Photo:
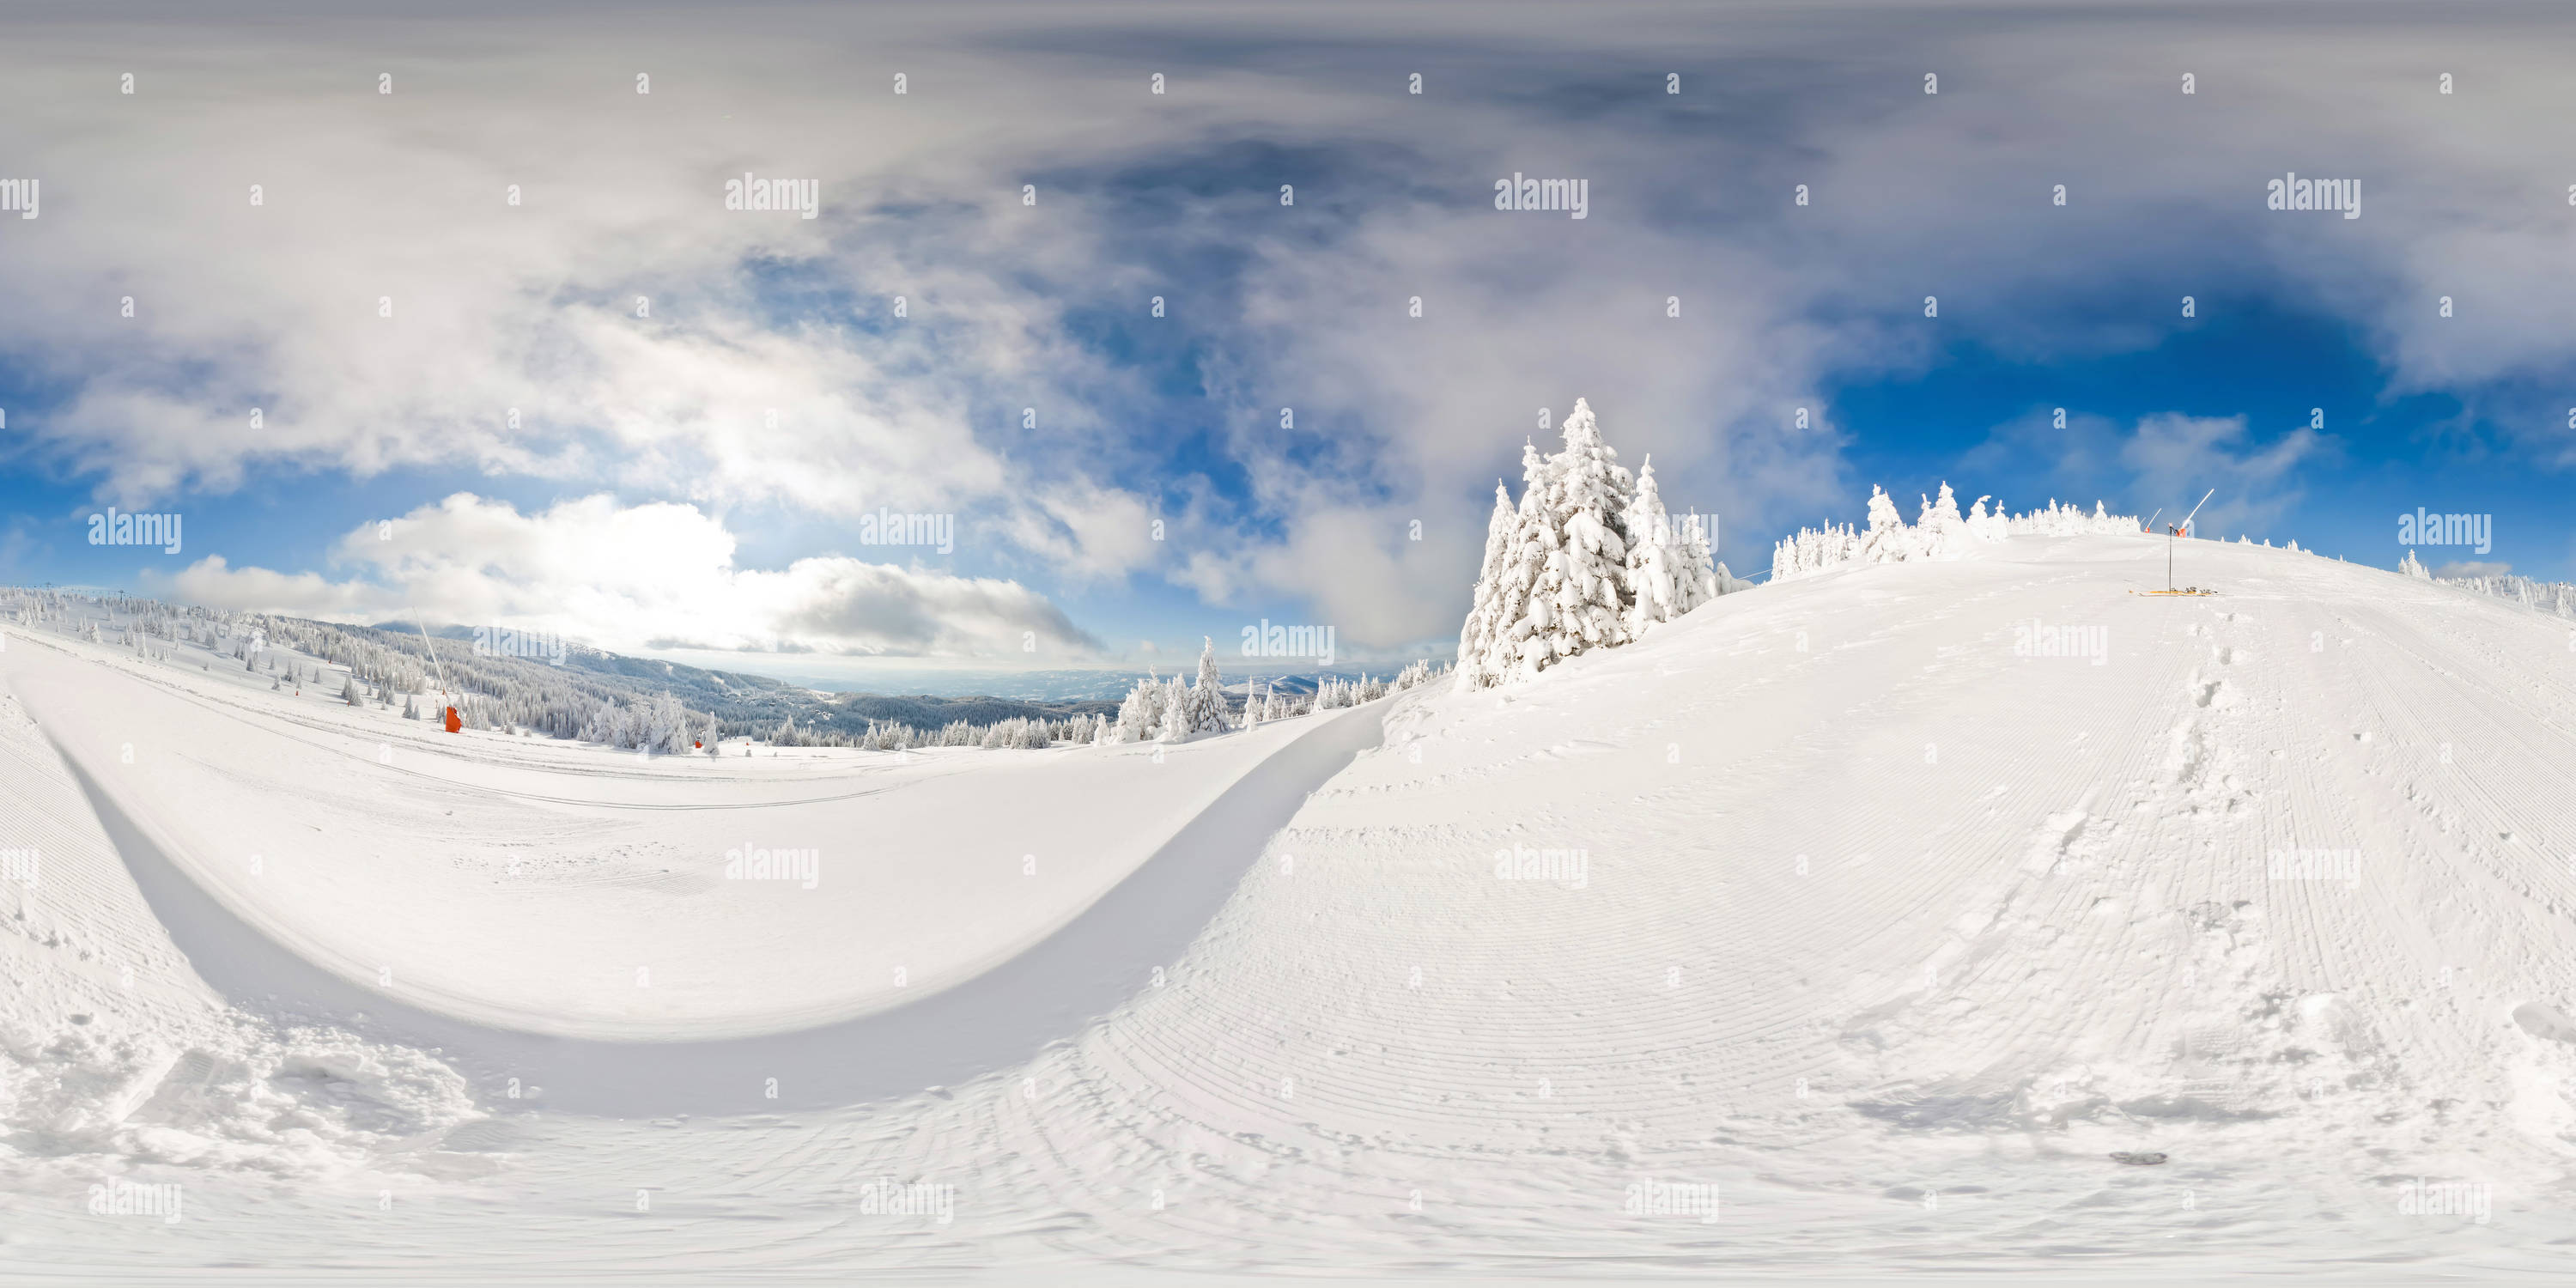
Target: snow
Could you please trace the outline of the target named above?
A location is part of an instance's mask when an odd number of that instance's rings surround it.
[[[703,1039],[800,1028],[866,1014],[971,977],[1043,937],[1117,883],[1244,772],[1304,726],[1171,748],[1075,748],[1002,759],[949,750],[837,760],[643,755],[484,733],[452,735],[362,708],[311,709],[263,692],[212,702],[221,687],[177,670],[39,645],[13,651],[7,664],[32,712],[97,789],[231,913],[337,975],[447,1016],[533,1032],[628,1040]],[[1118,827],[1032,827],[1125,796]],[[243,790],[253,771],[276,792]]]
[[[2220,595],[2162,599],[2165,540],[2098,532],[1982,541],[1954,560],[1843,563],[1735,595],[1504,690],[1419,686],[1388,701],[1187,742],[1014,752],[655,761],[483,735],[421,735],[374,759],[398,721],[108,659],[116,650],[10,630],[0,676],[34,719],[0,710],[9,842],[46,850],[29,908],[138,972],[135,986],[23,933],[10,937],[7,1267],[32,1274],[391,1269],[372,1278],[503,1275],[1141,1277],[1150,1269],[1422,1274],[1893,1274],[2540,1273],[2564,1268],[2575,1077],[2576,700],[2565,621],[2486,594],[2263,546],[2180,541],[2177,576]],[[264,1014],[298,968],[351,991],[300,1056],[246,1067],[175,1129],[226,1142],[226,1163],[33,1125],[71,1101],[102,1115],[177,1099],[159,1056]],[[615,845],[685,844],[682,868],[774,834],[825,852],[820,884],[654,891],[568,877],[525,897],[490,874],[501,848],[611,872]],[[645,951],[719,976],[621,1015],[568,979],[512,981]],[[63,1061],[93,1084],[36,1107],[18,1089],[79,1006],[135,1050]],[[950,987],[890,1011],[869,979],[887,935],[944,955]],[[188,1220],[87,1215],[82,1196],[105,1176],[188,1185]],[[272,1091],[321,1120],[308,1141],[226,1127]],[[399,950],[445,983],[380,989],[350,961]],[[1015,895],[1026,851],[1066,855],[1064,896]],[[262,887],[222,868],[252,827],[277,848]],[[543,1096],[510,1100],[505,1079],[542,1066]],[[436,1067],[467,1081],[470,1108],[441,1092]]]
[[[371,1041],[336,1027],[277,1022],[232,1009],[198,978],[161,928],[68,772],[14,696],[0,695],[0,776],[8,808],[0,811],[0,848],[36,857],[0,886],[7,934],[0,936],[0,1051],[1,1183],[16,1201],[35,1195],[78,1194],[100,1179],[102,1162],[173,1165],[194,1176],[336,1181],[365,1170],[375,1155],[401,1141],[479,1117],[464,1077],[418,1050]],[[23,660],[24,639],[6,660]]]

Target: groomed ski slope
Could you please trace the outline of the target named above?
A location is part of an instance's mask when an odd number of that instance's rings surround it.
[[[973,977],[1042,938],[1110,888],[1237,778],[1313,721],[1180,746],[1061,749],[1006,756],[952,748],[916,754],[695,755],[655,757],[485,732],[454,735],[377,710],[243,686],[237,676],[141,660],[116,647],[36,640],[0,662],[40,723],[95,793],[229,911],[340,978],[445,1016],[533,1033],[627,1041],[707,1039],[800,1029],[888,1009]],[[1088,804],[1113,807],[1117,821],[1078,825]]]
[[[622,1119],[513,1105],[476,1078],[477,1117],[366,1150],[337,1183],[249,1183],[240,1167],[141,1166],[133,1175],[190,1182],[191,1219],[176,1224],[90,1217],[20,1162],[13,1272],[388,1265],[411,1275],[850,1273],[866,1270],[1294,1269],[1548,1274],[1583,1268],[1624,1277],[1905,1270],[2171,1275],[2248,1269],[2561,1275],[2570,1220],[2576,992],[2576,649],[2565,621],[2391,573],[2268,548],[2186,542],[2181,577],[2221,596],[2166,600],[2160,540],[2016,537],[1954,562],[1848,567],[1721,599],[1633,647],[1579,659],[1513,691],[1410,693],[1384,708],[1384,739],[1304,801],[1167,969],[1094,1022],[981,1077],[928,1091],[752,1116]],[[945,1211],[880,1212],[886,1183],[946,1193]],[[136,1167],[115,1145],[48,1163],[48,1175]],[[2163,1166],[2121,1167],[2110,1151],[2164,1152]]]

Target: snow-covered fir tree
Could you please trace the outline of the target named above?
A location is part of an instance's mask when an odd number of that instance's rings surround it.
[[[1633,489],[1632,478],[1603,439],[1587,401],[1579,398],[1562,429],[1564,448],[1551,472],[1548,502],[1560,540],[1541,573],[1533,597],[1551,610],[1535,633],[1546,657],[1537,666],[1626,642],[1624,578],[1628,541],[1624,517]]]
[[[1919,542],[1923,552],[1936,557],[1955,553],[1966,537],[1966,523],[1958,511],[1952,487],[1945,481],[1940,484],[1938,500],[1925,499],[1922,503],[1918,520]]]
[[[1156,718],[1154,737],[1160,741],[1173,741],[1185,737],[1190,731],[1190,701],[1187,688],[1181,676],[1177,674],[1167,680],[1162,687],[1161,703]]]
[[[1211,638],[1203,637],[1203,650],[1195,680],[1190,690],[1185,710],[1187,720],[1184,735],[1222,731],[1229,726],[1227,705],[1222,690],[1222,682],[1214,656]]]
[[[1750,583],[1737,581],[1714,557],[1710,537],[1712,517],[1699,515],[1694,511],[1679,521],[1680,553],[1676,563],[1676,589],[1679,595],[1675,616],[1688,612],[1721,595],[1749,587]]]
[[[1149,677],[1140,680],[1122,702],[1115,728],[1114,740],[1123,743],[1148,741],[1153,737],[1161,706],[1161,687],[1149,668]]]
[[[1862,535],[1859,558],[1868,562],[1887,562],[1905,559],[1916,544],[1903,522],[1891,498],[1875,484],[1868,506],[1868,528]]]
[[[1523,462],[1524,490],[1516,509],[1499,483],[1484,558],[1454,668],[1457,685],[1471,689],[1524,681],[1564,658],[1634,640],[1652,622],[1667,621],[1739,585],[1716,565],[1704,523],[1679,523],[1665,510],[1649,464],[1642,478],[1632,478],[1603,437],[1588,400],[1579,399],[1563,425],[1564,448],[1546,458],[1525,444]],[[1325,695],[1319,691],[1315,708],[1326,709]]]
[[[1672,521],[1662,504],[1649,455],[1641,463],[1631,499],[1622,519],[1629,538],[1624,574],[1629,601],[1624,630],[1629,639],[1641,636],[1648,625],[1673,619],[1688,609],[1683,582],[1697,580],[1679,566],[1681,553]]]
[[[1482,565],[1473,592],[1471,609],[1462,627],[1458,656],[1461,670],[1471,675],[1471,688],[1490,682],[1483,670],[1496,654],[1494,646],[1504,582],[1511,554],[1516,515],[1505,485],[1498,478]]]
[[[1535,674],[1545,645],[1536,637],[1543,618],[1552,617],[1553,609],[1540,603],[1536,595],[1539,580],[1562,539],[1547,499],[1551,489],[1551,465],[1531,444],[1525,441],[1523,459],[1524,490],[1515,510],[1508,536],[1501,578],[1489,603],[1484,653],[1472,670],[1483,685],[1513,681]]]

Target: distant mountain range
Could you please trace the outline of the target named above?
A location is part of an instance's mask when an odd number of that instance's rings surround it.
[[[474,647],[493,644],[488,630],[447,624],[427,628],[426,634],[441,641],[440,656],[452,659],[451,648],[461,644],[481,666],[504,663],[530,681],[576,676],[625,693],[669,693],[692,709],[709,713],[732,729],[770,728],[792,716],[800,729],[860,734],[871,720],[897,722],[932,730],[959,719],[978,727],[1013,718],[1061,719],[1101,712],[1114,716],[1119,703],[1148,671],[1063,668],[1014,672],[930,667],[892,671],[884,677],[919,692],[895,694],[850,690],[846,678],[758,675],[614,653],[563,641],[561,664],[553,662],[553,640],[534,654],[524,648],[534,637],[502,638],[499,658]],[[422,653],[423,627],[405,622],[387,622],[368,627],[341,627],[391,650]],[[1283,695],[1311,696],[1323,678],[1357,680],[1360,671],[1337,670],[1286,675],[1259,673],[1252,677]],[[1249,677],[1235,672],[1222,676],[1231,704],[1240,709]],[[1159,666],[1154,672],[1168,678],[1176,668]]]

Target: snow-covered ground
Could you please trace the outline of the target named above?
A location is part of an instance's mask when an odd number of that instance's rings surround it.
[[[1121,879],[1249,768],[1313,723],[1300,721],[1165,749],[1136,745],[992,755],[969,749],[795,757],[614,754],[595,746],[485,733],[451,735],[378,709],[298,700],[92,645],[20,648],[7,665],[32,713],[100,796],[236,917],[338,976],[445,1015],[541,1033],[635,1041],[720,1037],[803,1028],[890,1007],[979,973],[1042,938]]]
[[[365,1278],[973,1272],[1017,1278],[1149,1269],[1666,1276],[1736,1273],[2563,1273],[2576,1149],[2576,642],[2565,623],[2493,598],[2281,549],[2184,542],[2182,578],[2222,595],[2163,599],[2165,543],[2144,536],[2021,537],[1956,561],[1845,566],[1717,600],[1643,640],[1497,692],[1433,691],[1169,749],[1121,748],[657,761],[480,734],[452,738],[9,627],[0,844],[41,853],[38,882],[8,887],[3,1271],[26,1277],[366,1270]],[[725,849],[818,849],[820,881],[725,881]],[[90,1213],[91,1187],[127,1183],[182,1186],[185,1219]]]

